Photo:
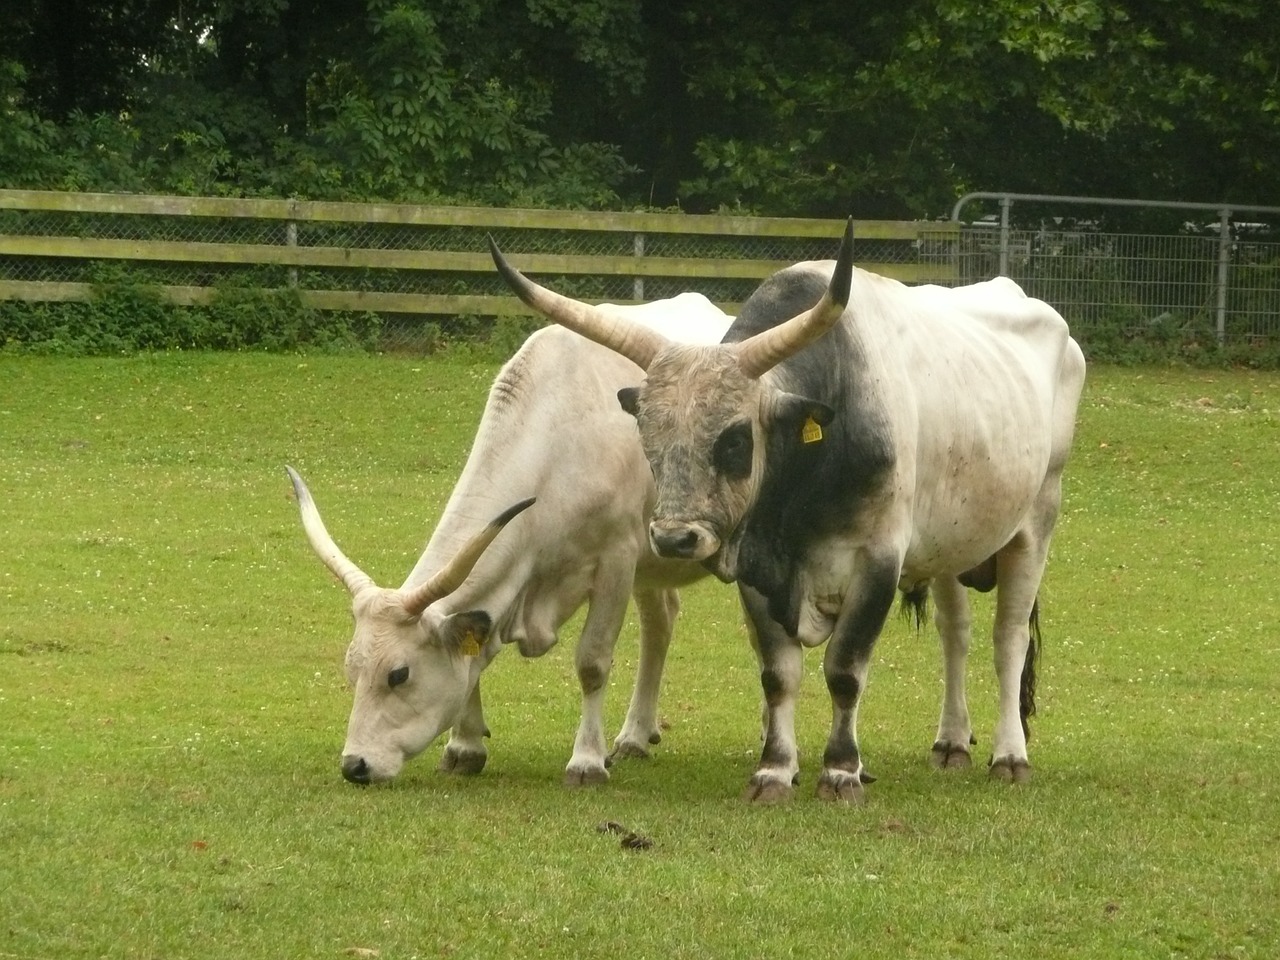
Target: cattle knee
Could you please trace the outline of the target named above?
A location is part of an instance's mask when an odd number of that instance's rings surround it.
[[[578,678],[584,695],[589,695],[598,691],[606,684],[609,669],[597,663],[587,663],[577,666]]]

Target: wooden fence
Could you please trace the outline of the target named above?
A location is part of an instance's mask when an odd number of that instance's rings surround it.
[[[610,278],[614,288],[577,293],[585,299],[631,302],[687,290],[702,291],[732,313],[758,281],[796,260],[833,257],[845,224],[835,220],[566,211],[0,190],[0,300],[61,301],[89,299],[93,289],[85,265],[117,262],[142,271],[172,302],[205,304],[237,270],[264,286],[294,286],[306,305],[320,309],[403,314],[506,315],[530,312],[497,283],[484,238],[494,232],[512,263],[529,275],[571,279]],[[959,226],[949,222],[857,221],[859,266],[907,282],[955,282]]]

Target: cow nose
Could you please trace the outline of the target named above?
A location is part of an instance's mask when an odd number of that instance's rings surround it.
[[[342,758],[342,775],[347,781],[362,785],[368,785],[370,781],[369,767],[363,757],[347,755]]]
[[[694,527],[684,524],[660,524],[655,523],[650,525],[650,540],[655,553],[664,558],[693,558],[698,555],[702,542],[702,533]]]

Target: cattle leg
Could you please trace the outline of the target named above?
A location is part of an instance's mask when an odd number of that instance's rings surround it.
[[[766,600],[752,588],[740,584],[740,597],[749,638],[759,660],[764,701],[764,740],[760,761],[744,792],[744,798],[754,803],[767,804],[785,802],[791,798],[799,773],[799,758],[794,728],[795,706],[802,675],[803,649],[797,641],[787,636],[785,632],[768,614]]]
[[[458,721],[452,729],[438,767],[441,772],[468,775],[480,774],[487,762],[487,750],[483,739],[490,734],[484,719],[478,679],[470,693]]]
[[[1030,642],[1029,621],[1045,565],[1048,542],[1020,532],[998,553],[998,579],[995,623],[993,632],[995,665],[999,690],[998,711],[989,773],[992,777],[1013,782],[1030,780],[1031,768],[1028,760],[1020,706],[1022,674]]]
[[[897,566],[872,562],[866,566],[864,575],[853,584],[844,609],[828,642],[824,658],[824,673],[832,704],[832,724],[817,789],[819,798],[848,803],[862,803],[863,767],[857,742],[856,725],[858,706],[866,683],[871,653],[896,595]]]
[[[679,595],[676,590],[636,589],[634,593],[640,624],[640,651],[636,682],[623,726],[616,739],[610,758],[649,757],[649,745],[656,745],[661,739],[658,718],[658,706],[661,680],[676,618],[679,610]]]
[[[932,583],[931,591],[935,605],[935,624],[939,634],[943,658],[944,691],[936,738],[931,751],[931,763],[936,769],[971,767],[970,747],[972,732],[966,694],[966,664],[971,638],[971,618],[969,602],[965,589],[955,577],[939,577]]]
[[[604,730],[603,709],[614,648],[624,620],[628,601],[628,589],[633,567],[624,565],[620,570],[609,571],[610,563],[604,562],[592,592],[582,632],[575,653],[575,664],[582,692],[582,711],[572,756],[565,773],[565,785],[580,786],[603,783],[610,779],[606,764],[606,738]]]

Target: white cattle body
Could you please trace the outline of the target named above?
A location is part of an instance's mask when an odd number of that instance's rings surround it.
[[[344,777],[360,784],[388,780],[446,730],[451,731],[440,765],[445,771],[476,773],[485,766],[487,729],[481,703],[479,676],[504,644],[515,643],[525,656],[538,657],[555,644],[559,628],[585,603],[588,608],[574,658],[583,695],[582,717],[564,779],[575,786],[608,779],[603,707],[608,675],[630,595],[635,597],[640,623],[640,662],[632,699],[612,754],[642,757],[659,738],[657,704],[661,677],[679,603],[678,588],[706,575],[697,562],[656,558],[647,547],[647,523],[654,500],[653,480],[632,419],[619,408],[616,392],[644,374],[623,357],[562,328],[550,327],[534,333],[500,371],[493,383],[468,460],[423,553],[400,588],[352,591],[355,628],[345,661],[354,696],[342,761]],[[602,313],[688,342],[717,343],[732,320],[699,294],[686,294],[639,306],[600,305]],[[439,573],[493,516],[523,497],[537,500],[480,555],[468,577],[424,612],[406,613],[402,600]],[[311,541],[322,558],[336,550],[326,534]],[[464,622],[445,637],[441,625]]]
[[[1038,591],[1057,514],[1085,371],[1083,356],[1059,313],[1003,278],[959,288],[912,287],[854,268],[851,222],[837,260],[798,263],[768,278],[747,301],[720,345],[687,346],[618,321],[527,281],[492,249],[500,272],[521,298],[560,324],[613,348],[646,371],[619,399],[635,417],[658,490],[648,535],[657,555],[701,562],[723,580],[737,581],[760,671],[765,702],[765,744],[747,796],[762,803],[788,798],[799,769],[793,722],[803,647],[825,643],[824,672],[834,714],[817,790],[826,799],[859,802],[867,775],[856,740],[856,718],[874,644],[898,590],[918,603],[931,591],[943,645],[945,690],[932,757],[937,766],[967,766],[972,735],[963,685],[971,621],[965,587],[998,588],[994,634],[999,710],[993,737],[992,775],[1017,782],[1029,777],[1025,720],[1034,709],[1034,644]]]

